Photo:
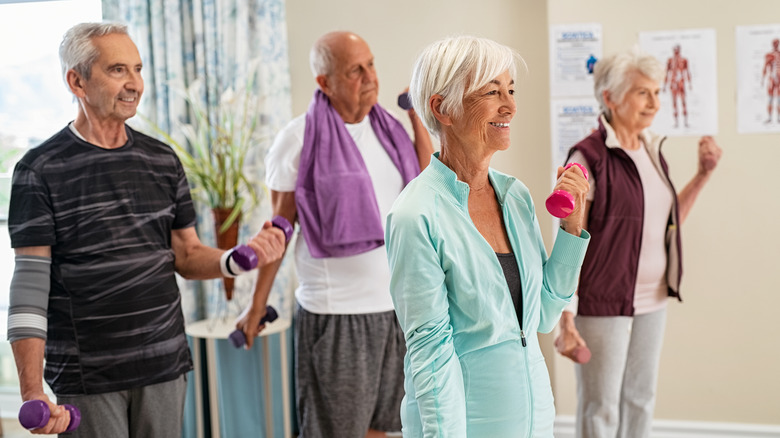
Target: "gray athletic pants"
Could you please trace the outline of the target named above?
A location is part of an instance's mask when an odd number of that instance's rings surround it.
[[[579,438],[644,438],[650,436],[655,402],[659,359],[663,341],[666,319],[666,308],[652,313],[630,317],[600,317],[576,316],[575,325],[591,351],[592,357],[588,364],[576,365],[578,403],[575,435]]]
[[[174,380],[129,390],[100,394],[76,396],[57,396],[57,404],[71,404],[79,409],[82,416],[80,426],[72,433],[58,435],[63,438],[177,438],[182,436],[183,413],[186,388],[186,379],[184,374]]]

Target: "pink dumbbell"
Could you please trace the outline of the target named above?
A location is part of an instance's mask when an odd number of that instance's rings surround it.
[[[550,214],[558,218],[564,218],[570,215],[573,211],[575,207],[575,201],[573,196],[565,190],[555,190],[547,199],[545,204],[547,209]],[[588,179],[587,169],[579,163],[570,163],[565,168],[567,169],[575,165],[581,169],[586,179]]]
[[[575,362],[581,364],[587,363],[591,358],[591,353],[589,349],[585,346],[579,346],[574,348],[569,357]]]
[[[21,425],[26,429],[31,430],[43,427],[48,423],[51,413],[48,404],[41,400],[30,400],[23,403],[20,409],[18,417]],[[65,432],[71,432],[77,429],[80,423],[81,417],[80,411],[74,406],[65,403],[64,407],[70,412],[70,422]]]

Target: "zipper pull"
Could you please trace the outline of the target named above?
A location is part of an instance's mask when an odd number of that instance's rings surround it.
[[[521,328],[521,339],[522,345],[523,347],[527,347],[527,344],[525,335],[523,330]]]

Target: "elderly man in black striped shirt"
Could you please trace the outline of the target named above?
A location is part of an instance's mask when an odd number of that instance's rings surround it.
[[[59,49],[65,81],[78,102],[77,119],[41,145],[30,150],[15,167],[9,215],[9,230],[17,261],[10,290],[9,333],[19,375],[23,400],[45,400],[52,413],[48,423],[32,433],[64,433],[71,417],[66,409],[51,402],[42,389],[43,376],[61,404],[68,403],[81,409],[81,424],[71,437],[180,437],[186,384],[184,374],[192,368],[175,274],[194,279],[216,278],[231,273],[231,253],[202,245],[194,229],[196,217],[182,165],[171,148],[126,126],[125,121],[134,115],[143,90],[142,61],[124,26],[108,23],[85,23],[68,30]],[[280,259],[284,248],[284,233],[267,222],[249,243],[261,266]]]

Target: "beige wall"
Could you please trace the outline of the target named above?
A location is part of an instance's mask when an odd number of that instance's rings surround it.
[[[777,273],[780,268],[780,238],[771,225],[780,212],[774,175],[780,158],[780,135],[736,134],[736,67],[735,26],[776,23],[780,20],[777,0],[758,0],[731,2],[657,0],[651,3],[605,0],[548,0],[549,24],[600,22],[603,26],[604,54],[625,49],[638,40],[638,31],[712,28],[716,30],[719,133],[716,138],[724,150],[724,156],[715,175],[704,190],[682,230],[684,255],[683,304],[670,302],[668,323],[660,369],[656,418],[724,422],[780,424],[780,328],[777,323],[780,300]],[[669,139],[663,149],[679,191],[694,173],[696,164],[696,137],[679,137]],[[573,368],[566,360],[555,360],[556,394],[560,413],[573,414],[575,403]]]
[[[550,130],[549,119],[548,24],[599,22],[603,24],[605,53],[625,48],[637,40],[637,31],[710,27],[717,31],[720,134],[716,137],[726,153],[717,173],[700,197],[684,228],[684,304],[671,303],[661,370],[656,418],[727,422],[780,424],[780,329],[775,321],[780,305],[780,291],[771,275],[780,268],[780,239],[774,228],[780,213],[780,204],[772,178],[775,163],[780,163],[780,135],[736,135],[734,25],[771,23],[768,13],[777,10],[776,0],[713,4],[704,0],[639,2],[607,0],[416,0],[371,1],[361,0],[288,0],[287,8],[294,115],[305,111],[315,86],[308,65],[308,50],[315,38],[329,30],[353,30],[369,41],[376,59],[380,80],[380,104],[396,109],[395,96],[407,85],[414,57],[428,42],[453,33],[466,33],[489,37],[517,49],[528,63],[529,73],[520,80],[517,116],[512,126],[512,148],[495,156],[494,167],[519,177],[530,187],[537,205],[541,205],[550,187]],[[672,138],[664,148],[679,190],[695,170],[695,138]],[[573,368],[567,360],[548,354],[560,414],[573,415],[575,407]],[[545,238],[552,232],[540,212]]]
[[[519,176],[531,189],[534,196],[542,197],[549,187],[549,152],[544,148],[550,143],[546,33],[546,2],[535,0],[402,0],[385,1],[345,0],[313,1],[309,0],[288,0],[287,7],[292,83],[293,115],[306,112],[315,84],[308,65],[308,52],[314,40],[323,33],[334,30],[351,30],[362,36],[369,44],[375,57],[380,83],[379,103],[402,114],[396,103],[397,96],[408,84],[413,63],[419,52],[427,45],[438,39],[455,34],[470,34],[490,38],[514,48],[526,59],[530,70],[517,89],[519,105],[518,113],[512,127],[512,145],[508,151],[497,154],[493,162],[498,169]],[[533,106],[522,103],[526,101],[535,102]]]

